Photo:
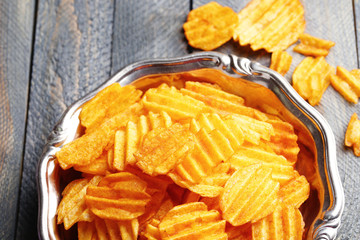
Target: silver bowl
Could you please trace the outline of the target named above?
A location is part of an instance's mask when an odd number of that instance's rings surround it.
[[[158,74],[176,74],[191,79],[198,78],[204,81],[215,82],[228,91],[244,97],[248,105],[259,108],[265,111],[275,111],[281,118],[292,123],[299,136],[298,142],[301,148],[300,155],[296,167],[299,172],[307,177],[311,186],[310,197],[301,207],[305,223],[305,239],[335,239],[339,227],[344,206],[344,194],[337,167],[335,138],[329,125],[326,121],[317,111],[301,98],[284,77],[270,69],[247,59],[215,52],[202,52],[177,58],[143,61],[132,64],[124,68],[96,89],[70,106],[63,115],[51,133],[38,164],[37,179],[39,205],[38,218],[38,233],[40,239],[61,239],[64,235],[64,231],[56,223],[56,210],[60,200],[61,190],[61,177],[64,172],[55,162],[54,157],[56,152],[60,150],[62,146],[78,137],[81,131],[78,117],[83,104],[93,97],[102,89],[115,82],[119,82],[123,86],[129,84],[133,84],[141,88],[147,86],[140,80],[146,77]],[[236,88],[230,83],[236,83]]]

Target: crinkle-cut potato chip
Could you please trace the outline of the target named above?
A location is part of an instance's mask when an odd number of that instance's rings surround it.
[[[330,77],[332,86],[348,101],[355,104],[358,102],[358,98],[360,97],[360,79],[344,68],[340,66],[337,67],[336,75],[331,75]]]
[[[159,174],[166,174],[182,162],[184,158],[192,152],[195,143],[194,136],[188,129],[179,123],[176,123],[168,128],[162,128],[154,129],[145,135],[142,143],[138,151],[134,155],[136,159],[136,165],[146,173],[155,176]]]
[[[221,219],[221,215],[218,211],[212,210],[208,211],[207,207],[204,203],[200,202],[194,202],[176,206],[169,211],[160,222],[159,227],[162,239],[166,240],[179,239],[227,239],[227,235],[225,232],[226,221]]]
[[[108,119],[94,130],[85,134],[71,142],[70,142],[65,145],[55,154],[58,162],[61,168],[65,170],[70,168],[74,166],[84,166],[89,164],[100,156],[106,148],[112,147],[116,131],[125,126],[127,121],[138,118],[142,113],[143,109],[142,105],[138,103],[134,103],[134,104],[124,111],[119,113],[112,118]]]
[[[276,154],[284,156],[288,161],[292,163],[296,163],[298,154],[300,150],[298,143],[297,144],[298,137],[294,130],[294,127],[290,123],[279,120],[268,120],[267,122],[273,126],[275,135],[271,136],[270,141],[265,142]]]
[[[79,221],[77,225],[78,235],[78,240],[92,240],[97,239],[97,234],[94,221],[90,222]]]
[[[160,231],[159,228],[160,220],[156,219],[153,218],[148,224],[147,222],[145,229],[141,234],[143,236],[148,240],[157,240],[161,239]]]
[[[239,21],[234,31],[233,39],[239,42],[241,46],[250,44],[250,47],[255,51],[260,49],[264,49],[268,52],[272,52],[280,50],[284,50],[299,39],[300,34],[304,32],[305,28],[304,10],[299,0],[253,0],[244,8],[238,13]]]
[[[165,84],[158,86],[160,87],[149,89],[145,94],[141,102],[143,103],[145,108],[149,111],[153,111],[154,113],[158,113],[163,111],[167,113],[172,119],[177,120],[182,120],[196,117],[198,113],[202,112],[206,106],[204,103],[191,97],[182,94],[179,90],[174,87],[170,87]]]
[[[335,44],[335,43],[331,41],[318,38],[305,33],[303,33],[299,36],[300,44],[296,45],[293,50],[304,55],[309,56],[317,57],[324,56],[324,57],[328,55],[330,48],[332,48]]]
[[[237,170],[229,179],[225,185],[223,192],[220,199],[220,207],[222,211],[222,217],[235,227],[250,222],[254,222],[270,214],[279,201],[278,193],[279,191],[279,183],[273,180],[271,176],[272,172],[271,168],[266,167],[260,164],[256,164]]]
[[[285,75],[288,71],[290,68],[292,60],[292,56],[288,53],[284,51],[274,51],[271,56],[271,60],[270,69],[272,69],[276,71],[282,75]]]
[[[327,63],[324,57],[320,57],[314,58],[310,57],[306,57],[296,68],[293,74],[292,79],[292,83],[294,88],[299,94],[302,97],[306,100],[313,106],[317,105],[320,101],[323,94],[326,90],[330,83],[330,79],[329,76],[335,72],[335,69]]]
[[[146,182],[142,180],[138,177],[128,172],[117,173],[108,175],[101,180],[97,186],[89,186],[87,189],[85,199],[86,204],[91,211],[100,218],[119,221],[135,219],[145,213],[145,205],[151,200],[151,196],[146,191],[147,186]]]
[[[231,225],[232,224],[227,223],[226,228],[226,232],[228,236],[228,240],[252,240],[252,225],[249,223],[243,225],[237,226],[236,227]]]
[[[119,171],[123,171],[126,165],[131,164],[133,165],[136,161],[134,155],[134,154],[138,149],[141,144],[143,138],[145,134],[154,129],[161,128],[167,128],[172,125],[172,121],[170,116],[166,112],[162,112],[158,113],[149,112],[148,115],[141,115],[136,123],[132,121],[128,122],[125,129],[122,129],[116,132],[115,136],[114,145],[113,168]]]
[[[189,12],[186,23],[183,26],[185,35],[190,45],[193,47],[207,51],[215,49],[219,47],[228,41],[232,38],[234,29],[238,21],[238,16],[231,8],[222,6],[216,2],[211,2],[193,10]]]
[[[108,152],[104,151],[104,153],[99,157],[88,165],[82,166],[74,166],[74,169],[77,171],[94,175],[105,175],[110,172],[111,168],[108,164]]]
[[[294,169],[290,162],[286,161],[284,157],[271,153],[252,147],[253,148],[246,147],[242,147],[228,160],[235,169],[240,169],[251,165],[260,163],[265,166],[272,169],[272,178],[280,183],[281,185],[286,183],[294,177]]]
[[[281,187],[279,193],[279,195],[285,205],[292,206],[296,208],[299,208],[303,202],[307,199],[308,199],[310,192],[310,186],[308,182],[304,176],[299,176],[295,178],[294,178],[286,184]]]
[[[351,118],[348,124],[348,126],[345,135],[345,146],[349,147],[353,147],[353,150],[355,155],[360,157],[360,120],[358,119],[358,115],[355,113],[354,113]]]
[[[71,228],[76,222],[81,221],[93,221],[93,215],[86,206],[84,196],[85,198],[87,188],[90,186],[97,185],[99,181],[103,178],[99,176],[96,176],[91,179],[81,179],[75,180],[68,184],[62,193],[62,199],[58,206],[57,211],[57,224],[64,223],[64,227],[66,230]]]
[[[262,219],[252,224],[252,240],[281,240],[286,239],[301,240],[303,236],[304,228],[305,225],[303,221],[301,213],[298,209],[291,206],[282,206],[280,203],[275,209],[273,213]]]
[[[96,128],[107,119],[112,117],[123,111],[136,102],[139,101],[143,91],[138,90],[133,86],[129,85],[122,88],[119,83],[113,83],[113,84],[105,88],[96,95],[89,101],[84,104],[80,113],[79,117],[81,125],[87,128],[87,132],[92,130],[88,130]]]
[[[187,81],[185,84],[185,88],[179,89],[183,94],[200,101],[206,104],[207,107],[220,114],[236,114],[248,116],[254,118],[258,120],[264,120],[268,119],[266,115],[262,112],[258,110],[244,105],[244,99],[240,97],[233,94],[227,93],[220,89],[217,85],[201,83],[197,82]]]

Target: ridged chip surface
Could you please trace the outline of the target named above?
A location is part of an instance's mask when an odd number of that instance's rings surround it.
[[[305,33],[301,34],[299,38],[301,43],[294,47],[293,51],[303,54],[303,55],[317,57],[324,56],[324,57],[328,55],[330,48],[332,48],[335,44],[334,42],[327,40],[321,39]]]
[[[276,71],[282,75],[285,75],[288,71],[290,68],[292,60],[292,56],[291,55],[284,51],[274,51],[271,56],[271,60],[270,69],[272,69]]]

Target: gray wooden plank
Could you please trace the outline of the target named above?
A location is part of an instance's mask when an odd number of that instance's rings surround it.
[[[20,184],[22,159],[24,144],[25,128],[30,70],[33,29],[33,25],[35,2],[34,0],[28,0],[20,1],[16,0],[14,1],[1,1],[0,4],[0,204],[1,217],[0,220],[0,239],[14,239],[16,230],[16,220],[18,205],[18,196]]]
[[[182,24],[185,22],[190,6],[190,1],[163,0],[153,1],[147,0],[137,1],[117,0],[114,16],[114,44],[113,51],[112,74],[129,64],[140,60],[152,58],[165,58],[186,55],[188,51],[182,28]]]
[[[357,50],[358,64],[358,68],[360,68],[360,49],[359,51],[360,43],[360,0],[353,0],[354,13],[355,19],[354,17],[355,23],[355,27],[357,43]]]
[[[345,0],[340,2],[336,0],[313,1],[309,0],[302,0],[305,10],[306,32],[317,37],[334,41],[337,44],[331,50],[326,59],[328,63],[335,67],[339,65],[351,70],[359,67],[358,63],[357,46],[360,46],[359,42],[360,8],[359,0],[354,0],[354,5],[351,0]],[[350,104],[346,101],[330,86],[324,95],[320,103],[316,108],[327,120],[330,124],[334,133],[337,143],[337,151],[338,165],[340,174],[344,188],[346,201],[342,224],[339,232],[338,239],[360,239],[360,216],[359,211],[360,201],[359,197],[360,187],[360,175],[357,173],[360,166],[359,158],[355,157],[351,150],[344,147],[344,136],[350,116],[355,112],[359,115],[360,111],[359,105]],[[252,52],[246,48],[236,46],[232,41],[216,50],[227,53],[232,53],[258,61],[264,65],[269,66],[270,60],[270,55],[267,55],[262,52]],[[285,77],[290,81],[293,72],[295,68],[305,57],[293,51],[294,44],[287,50],[293,57],[293,61],[290,70]],[[229,1],[223,0],[218,2],[223,5],[232,7],[236,12],[243,8],[250,1],[234,0]],[[211,0],[193,0],[193,7],[195,8],[208,2]],[[355,8],[356,14],[358,41],[358,45],[356,45],[356,39],[354,23],[354,12],[353,5]]]
[[[56,122],[67,106],[86,93],[93,89],[108,78],[110,73],[112,38],[113,12],[113,1],[63,0],[39,0],[38,7],[34,51],[34,57],[32,70],[26,140],[21,187],[17,234],[15,239],[37,239],[36,218],[37,214],[36,167],[37,163],[48,135]]]

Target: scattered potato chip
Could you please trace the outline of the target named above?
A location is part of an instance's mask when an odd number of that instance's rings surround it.
[[[296,163],[298,154],[300,150],[299,146],[297,142],[298,138],[294,130],[294,127],[289,123],[279,120],[268,120],[267,122],[273,126],[274,130],[274,135],[272,135],[270,141],[265,142],[276,154],[284,156],[288,161],[292,163]]]
[[[277,240],[288,239],[301,240],[304,230],[304,224],[301,213],[298,209],[291,206],[282,206],[280,203],[275,209],[275,211],[271,214],[255,223],[252,224],[252,240]]]
[[[84,104],[80,113],[79,118],[82,126],[86,127],[88,132],[92,130],[88,130],[96,128],[107,119],[112,117],[123,111],[139,100],[143,92],[130,85],[122,87],[118,83],[114,83],[107,87],[94,96],[91,100]]]
[[[136,103],[127,109],[119,113],[113,117],[107,120],[99,126],[94,130],[86,133],[80,137],[69,143],[63,146],[60,151],[56,152],[56,158],[61,168],[65,170],[70,168],[75,165],[78,166],[82,166],[89,165],[92,161],[96,159],[103,153],[104,149],[109,148],[113,145],[114,137],[117,130],[126,125],[127,121],[137,117],[141,114],[142,108],[141,104]]]
[[[271,56],[271,60],[270,69],[272,69],[276,71],[282,75],[285,75],[288,71],[290,68],[292,60],[292,56],[291,55],[284,51],[274,51]]]
[[[279,201],[278,197],[279,187],[279,183],[271,179],[271,174],[272,170],[260,164],[255,164],[238,170],[231,176],[225,185],[224,190],[220,199],[220,207],[222,211],[224,220],[225,219],[234,226],[238,226],[250,222],[255,222],[271,213]]]
[[[215,49],[222,45],[231,39],[233,34],[234,28],[237,23],[238,19],[237,15],[231,8],[222,6],[216,2],[211,2],[193,10],[189,12],[188,16],[187,21],[183,26],[185,35],[190,45],[193,47],[208,51]]]
[[[139,151],[134,154],[136,161],[136,165],[146,173],[150,175],[166,174],[180,164],[185,157],[192,152],[194,145],[194,135],[181,124],[176,123],[168,128],[161,128],[152,130],[145,136]]]
[[[193,202],[185,204],[176,206],[169,211],[160,222],[159,227],[162,239],[204,239],[227,239],[227,234],[226,236],[225,229],[226,221],[221,219],[220,212],[213,210],[208,211],[207,207],[204,203],[200,202]]]
[[[330,48],[331,48],[336,44],[333,42],[328,40],[324,40],[319,38],[317,38],[305,33],[303,33],[299,36],[300,42],[301,43],[294,47],[293,51],[303,54],[303,55],[317,57],[324,56],[324,57],[328,55]]]
[[[298,92],[300,96],[309,101],[309,103],[313,106],[317,105],[320,101],[323,94],[326,90],[330,83],[330,79],[329,76],[335,72],[334,68],[327,63],[324,57],[316,57],[318,58],[307,57],[297,66],[293,74],[292,78],[292,82],[294,89]]]
[[[90,212],[85,203],[85,199],[84,198],[86,194],[87,188],[90,186],[97,185],[101,178],[100,176],[96,176],[91,179],[80,179],[72,181],[64,190],[62,194],[62,199],[58,206],[57,211],[57,224],[64,223],[64,227],[66,230],[71,228],[76,222],[81,221],[92,221],[93,217],[92,213]]]
[[[353,147],[354,154],[357,156],[360,156],[360,121],[356,113],[354,113],[351,118],[348,125],[345,136],[345,146],[349,147]]]
[[[184,95],[178,90],[174,87],[170,87],[165,84],[161,84],[158,88],[153,88],[148,90],[143,97],[142,102],[147,110],[157,113],[164,111],[167,112],[170,117],[175,120],[182,120],[191,118],[195,118],[198,113],[204,110],[205,104],[202,102],[188,96]]]
[[[108,175],[101,180],[97,186],[91,186],[87,188],[85,199],[86,204],[91,211],[100,218],[120,221],[123,220],[129,220],[134,219],[144,214],[146,205],[150,200],[150,195],[146,193],[147,183],[131,173],[123,172],[117,173]]]
[[[238,13],[239,21],[234,31],[233,39],[239,42],[241,46],[249,44],[254,51],[261,49],[265,49],[267,52],[271,52],[284,50],[297,41],[300,34],[304,32],[305,28],[304,9],[299,0],[266,0],[262,1],[258,0],[253,0],[244,8]]]
[[[358,98],[360,97],[360,78],[358,78],[354,75],[344,68],[338,65],[336,75],[331,75],[331,83],[334,88],[348,101],[355,104],[358,102]],[[355,73],[356,74],[356,71],[354,71]]]
[[[185,83],[185,88],[179,89],[183,94],[200,101],[204,103],[211,109],[216,112],[220,114],[230,114],[234,113],[247,116],[254,118],[258,120],[266,120],[267,118],[265,114],[261,112],[256,109],[250,107],[244,106],[244,99],[233,94],[226,93],[217,87],[217,85],[208,84],[189,81]]]

